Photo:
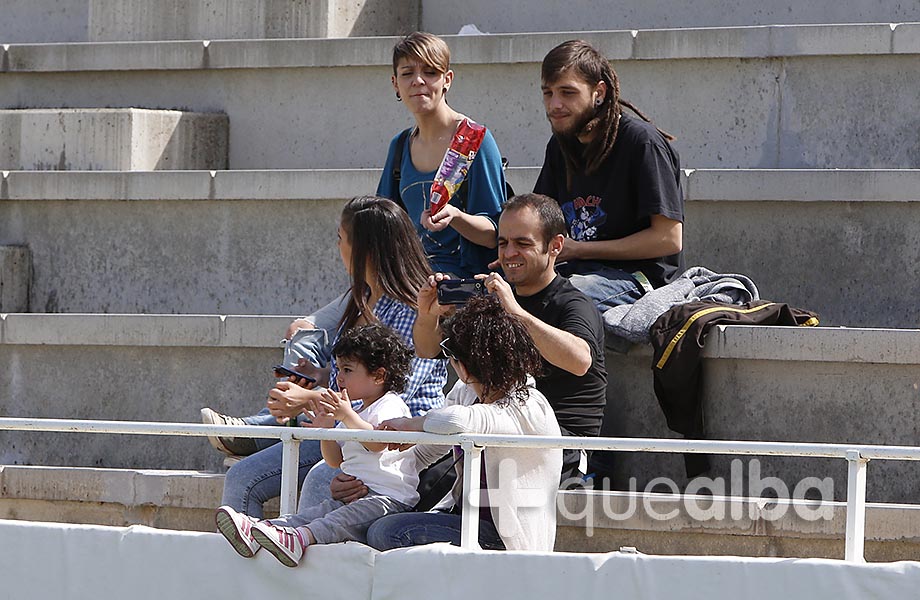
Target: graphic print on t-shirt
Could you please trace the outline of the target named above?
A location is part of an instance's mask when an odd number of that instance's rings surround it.
[[[590,194],[587,198],[579,197],[570,202],[563,204],[562,208],[571,238],[578,241],[586,241],[595,240],[598,235],[598,228],[603,226],[607,220],[607,214],[601,206],[602,198]]]

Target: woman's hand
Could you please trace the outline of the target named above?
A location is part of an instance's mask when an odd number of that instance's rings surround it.
[[[369,490],[363,482],[355,477],[344,473],[340,473],[334,477],[330,483],[330,493],[332,498],[347,504],[362,497],[366,496]]]
[[[420,417],[404,417],[387,420],[380,423],[377,427],[378,430],[403,431],[423,431],[424,416]],[[388,443],[387,450],[398,450],[403,451],[412,447],[415,443],[407,443],[403,444],[395,443]]]
[[[429,209],[424,210],[421,215],[420,223],[426,229],[433,232],[441,231],[445,229],[450,225],[454,218],[461,214],[461,210],[450,204],[445,204],[436,214],[432,215]]]
[[[304,378],[300,378],[293,376],[288,377],[288,381],[307,389],[312,389],[322,382],[328,382],[329,379],[330,367],[318,367],[308,360],[304,358],[300,358],[294,370],[307,376],[312,377],[315,381],[310,381]]]
[[[304,408],[310,408],[309,402],[310,394],[316,393],[305,389],[288,381],[280,381],[270,390],[266,406],[271,414],[281,423],[285,423],[303,412]]]
[[[285,339],[290,340],[295,333],[299,329],[304,329],[311,330],[316,329],[315,325],[311,322],[305,319],[301,318],[293,321],[288,327],[287,331],[285,335]]]

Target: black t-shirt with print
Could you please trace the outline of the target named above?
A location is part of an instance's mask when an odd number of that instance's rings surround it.
[[[611,153],[598,171],[590,176],[580,173],[573,174],[571,189],[567,189],[565,161],[555,136],[547,144],[544,164],[533,192],[553,197],[562,207],[570,238],[581,241],[619,239],[648,228],[651,215],[661,215],[680,222],[684,221],[684,200],[680,182],[680,165],[677,153],[654,126],[624,113],[621,117],[617,136]],[[677,275],[681,265],[681,253],[655,259],[630,261],[597,261],[628,272],[642,271],[656,288],[667,283]]]
[[[588,343],[592,356],[592,363],[586,374],[579,376],[554,366],[543,359],[543,373],[536,378],[536,387],[547,399],[553,408],[560,426],[570,434],[582,436],[597,436],[602,422],[606,400],[607,375],[605,365],[604,334],[603,322],[593,302],[563,277],[557,275],[548,286],[531,296],[516,296],[518,303],[530,314],[551,326],[575,335]]]

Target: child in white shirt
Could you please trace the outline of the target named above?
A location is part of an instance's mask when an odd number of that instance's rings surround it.
[[[251,557],[263,546],[287,567],[297,566],[309,545],[340,542],[351,540],[365,542],[367,529],[374,521],[383,516],[410,510],[417,501],[418,470],[412,453],[388,450],[385,443],[323,441],[320,446],[327,464],[363,481],[370,491],[366,496],[347,504],[334,500],[326,500],[299,513],[261,522],[224,505],[216,513],[217,527],[241,556]],[[343,333],[333,349],[339,369],[337,379],[340,392],[325,389],[321,400],[313,405],[312,426],[373,430],[379,423],[391,419],[411,416],[408,407],[397,394],[404,388],[414,354],[393,331],[377,323],[352,329]],[[356,410],[351,401],[361,401]]]

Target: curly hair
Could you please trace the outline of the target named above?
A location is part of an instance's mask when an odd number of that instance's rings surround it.
[[[384,391],[399,393],[404,391],[410,372],[414,352],[391,328],[378,324],[369,324],[344,331],[334,346],[332,352],[337,360],[352,359],[363,365],[371,373],[381,368],[385,369]]]
[[[518,401],[524,403],[528,396],[526,384],[528,375],[538,375],[542,369],[542,359],[527,329],[519,319],[505,311],[496,296],[472,296],[461,309],[443,322],[442,329],[445,339],[444,343],[455,357],[482,386],[484,396],[500,395],[503,399],[498,402]]]

